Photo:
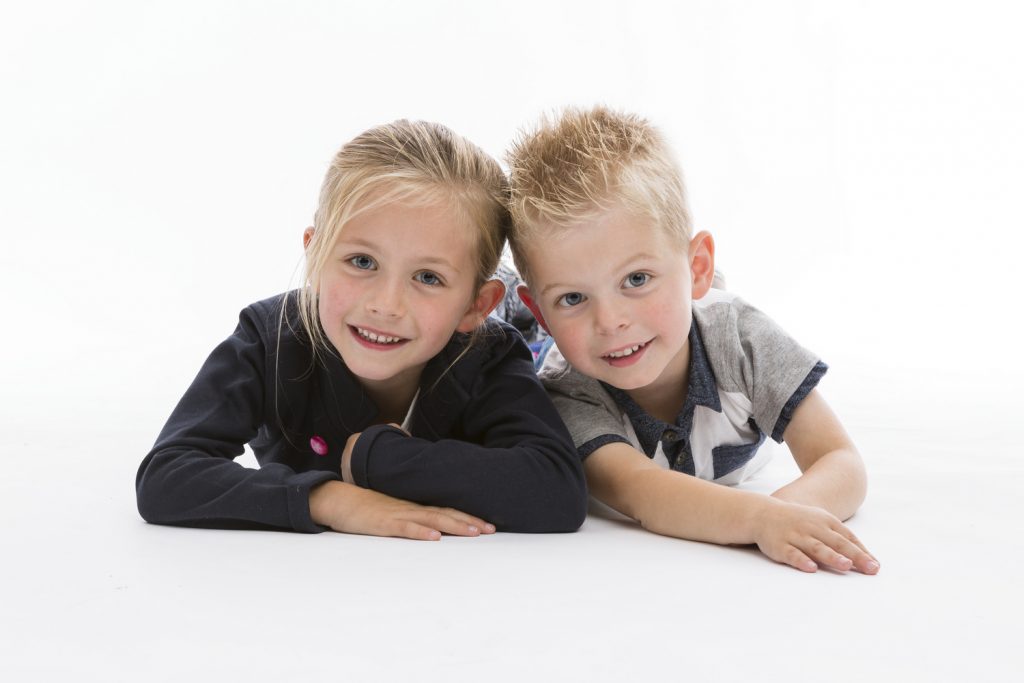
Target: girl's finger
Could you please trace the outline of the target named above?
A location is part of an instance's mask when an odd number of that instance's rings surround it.
[[[391,532],[386,535],[416,540],[435,541],[440,540],[441,536],[441,532],[435,529],[413,521],[405,520],[407,521],[397,521],[392,526]]]
[[[475,524],[455,517],[439,509],[425,509],[416,513],[414,518],[418,522],[447,534],[461,536],[479,536],[482,532],[482,521],[478,520]]]
[[[434,508],[438,511],[466,524],[477,527],[483,533],[493,533],[496,528],[491,524],[482,519],[464,512],[451,508]]]

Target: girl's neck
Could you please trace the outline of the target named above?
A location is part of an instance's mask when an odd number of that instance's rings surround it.
[[[422,368],[417,368],[393,377],[382,380],[368,380],[360,378],[360,382],[366,392],[377,408],[378,412],[374,422],[379,425],[389,423],[402,424],[417,392]]]

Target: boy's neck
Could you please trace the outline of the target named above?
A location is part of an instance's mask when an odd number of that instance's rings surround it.
[[[674,423],[686,400],[689,386],[690,345],[688,340],[653,383],[638,388],[625,391],[644,411],[656,418],[670,424]]]

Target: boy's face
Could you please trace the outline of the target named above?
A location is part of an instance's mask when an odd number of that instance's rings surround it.
[[[689,249],[672,240],[661,228],[618,207],[544,240],[536,249],[527,249],[532,277],[525,300],[555,340],[562,354],[578,371],[626,391],[677,383],[686,377],[689,361],[688,344],[692,297],[706,294],[713,271],[713,243],[706,232],[692,239]]]

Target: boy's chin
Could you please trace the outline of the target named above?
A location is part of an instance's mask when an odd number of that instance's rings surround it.
[[[643,388],[654,382],[657,377],[647,377],[649,373],[640,371],[630,372],[609,368],[595,374],[594,376],[601,381],[623,391],[629,391]]]

